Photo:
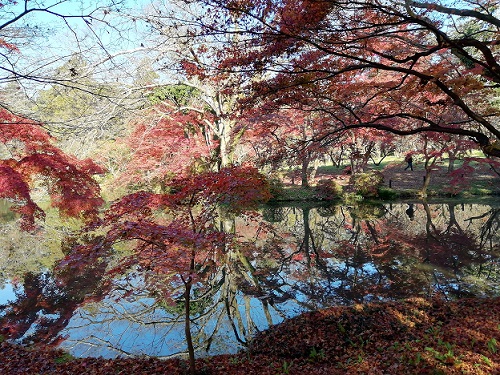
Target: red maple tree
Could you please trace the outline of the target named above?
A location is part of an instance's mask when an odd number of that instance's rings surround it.
[[[44,212],[32,197],[32,192],[39,187],[46,188],[53,207],[56,207],[63,216],[81,217],[90,220],[95,216],[103,201],[100,196],[100,190],[99,186],[92,176],[105,171],[90,160],[80,160],[65,153],[54,145],[54,139],[43,129],[42,125],[34,121],[17,116],[4,109],[0,109],[0,142],[3,146],[0,163],[0,198],[11,199],[15,204],[12,208],[21,215],[21,226],[26,229],[34,229],[35,219],[43,217]]]
[[[194,369],[194,348],[191,336],[190,323],[191,295],[195,286],[211,273],[215,271],[220,258],[231,244],[234,239],[233,234],[224,232],[219,221],[229,213],[241,213],[256,208],[259,203],[267,201],[270,196],[267,181],[255,168],[246,166],[224,168],[218,172],[192,173],[186,176],[173,179],[168,184],[168,193],[159,194],[145,191],[136,192],[123,197],[114,203],[103,215],[102,219],[95,221],[85,229],[90,233],[96,229],[100,241],[92,241],[86,245],[79,245],[74,248],[62,263],[80,263],[79,259],[88,255],[110,249],[118,242],[130,242],[133,246],[132,254],[122,259],[108,274],[114,276],[126,273],[130,275],[134,273],[141,277],[158,298],[171,302],[178,298],[183,298],[185,309],[185,331],[192,369]]]
[[[187,109],[180,108],[167,100],[145,111],[138,119],[133,122],[134,130],[124,141],[132,152],[118,181],[123,184],[151,190],[158,189],[163,192],[172,178],[185,176],[200,169],[206,169],[210,164],[210,160],[217,143],[211,139],[210,132],[206,125],[207,118],[210,114]]]
[[[484,99],[493,94],[492,88],[499,79],[500,68],[495,57],[497,52],[496,28],[500,22],[487,7],[441,8],[428,3],[391,1],[383,4],[377,1],[364,2],[307,0],[298,2],[265,0],[256,2],[225,0],[200,0],[208,9],[203,31],[207,33],[229,32],[238,34],[222,53],[226,58],[222,60],[221,69],[243,72],[249,76],[243,104],[273,105],[276,109],[295,103],[306,103],[329,119],[329,127],[332,138],[349,129],[373,128],[401,135],[409,135],[424,132],[456,134],[471,137],[487,155],[500,156],[498,145],[500,134],[491,117],[497,111]],[[482,23],[481,32],[470,34],[466,25],[456,25],[453,15],[463,16],[469,23]],[[444,107],[456,115],[446,120],[440,115]]]

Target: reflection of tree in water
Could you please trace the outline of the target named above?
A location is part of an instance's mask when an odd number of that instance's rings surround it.
[[[68,324],[76,309],[89,298],[102,299],[103,291],[99,287],[107,265],[106,256],[107,252],[103,250],[81,255],[70,263],[60,262],[52,272],[27,273],[21,281],[16,285],[15,291],[17,299],[13,302],[2,307],[0,322],[3,335],[10,339],[18,340],[24,343],[36,344],[57,345],[61,339],[59,332]]]
[[[496,250],[498,251],[500,240],[500,209],[496,208],[491,208],[490,210],[478,216],[474,216],[467,219],[464,221],[468,221],[470,225],[475,221],[481,220],[485,223],[481,226],[480,235],[480,247],[483,249],[488,249],[491,251]]]
[[[284,220],[286,216],[285,209],[282,207],[276,207],[270,206],[268,207],[263,209],[263,220],[264,220],[271,223],[275,223],[280,222]]]
[[[336,215],[318,223],[315,218],[310,222],[311,210],[303,210],[303,222],[296,220],[289,230],[296,238],[297,247],[287,267],[291,276],[288,289],[305,306],[312,308],[341,303],[349,303],[390,298],[403,298],[415,295],[430,295],[440,292],[453,292],[457,296],[488,294],[494,277],[498,277],[498,266],[490,261],[494,254],[478,242],[476,235],[461,228],[455,214],[456,206],[433,206],[434,213],[427,217],[422,225],[427,230],[419,231],[420,227],[408,217],[407,208],[400,204],[401,209],[395,214],[379,207],[357,207],[347,212],[341,207]],[[462,277],[475,267],[482,269],[482,273],[474,273],[474,277],[483,279],[482,291]],[[428,206],[423,205],[412,212],[427,212]],[[441,216],[437,225],[432,218],[437,215]],[[489,274],[484,272],[487,266]]]
[[[464,230],[456,218],[457,206],[464,212],[464,205],[447,204],[447,210],[443,208],[440,214],[444,216],[448,213],[447,224],[440,230],[434,222],[434,215],[430,206],[424,202],[423,206],[426,214],[426,233],[415,238],[415,243],[420,249],[420,255],[424,258],[424,262],[428,263],[434,267],[432,271],[433,284],[438,291],[446,295],[458,297],[489,295],[488,287],[498,281],[500,272],[498,261],[500,255],[498,241],[494,242],[491,236],[485,235],[491,239],[484,241],[485,233],[489,233],[489,227],[494,223],[498,210],[492,209],[477,217],[470,217],[463,219],[464,224],[469,222],[469,228],[474,220],[488,218],[480,229],[480,234],[476,235],[472,229]]]
[[[215,263],[204,262],[197,282],[193,284],[191,320],[194,339],[199,352],[207,350],[211,354],[233,350],[236,344],[245,345],[255,332],[303,311],[340,304],[409,297],[415,295],[430,295],[440,292],[453,296],[494,294],[489,285],[499,280],[498,255],[498,209],[483,210],[482,214],[471,214],[474,210],[464,211],[460,205],[428,205],[415,203],[415,214],[412,222],[405,211],[409,205],[366,207],[336,207],[332,209],[309,207],[281,207],[279,216],[283,219],[270,225],[249,223],[239,219],[226,219],[222,225],[229,234],[238,234],[238,240],[228,242]],[[51,277],[30,274],[24,282],[24,292],[19,287],[19,300],[5,308],[2,327],[13,327],[11,336],[41,342],[56,342],[59,334],[71,335],[63,346],[75,349],[79,355],[99,355],[107,347],[109,356],[142,354],[168,356],[187,352],[183,340],[183,295],[179,284],[170,283],[172,299],[167,302],[162,291],[156,287],[162,279],[146,270],[132,269],[118,277],[106,298],[101,298],[105,291],[97,288],[107,263],[103,255],[91,260],[86,253],[78,257],[75,252],[72,265],[62,263]],[[95,296],[95,303],[85,304],[90,296]],[[152,337],[151,341],[143,344],[145,337]],[[92,352],[92,347],[100,347],[100,351]],[[470,277],[480,282],[472,285]]]
[[[164,291],[156,288],[157,284],[145,270],[138,268],[131,270],[115,281],[115,291],[103,301],[80,308],[78,320],[73,326],[87,325],[92,334],[80,339],[69,339],[63,345],[80,353],[92,354],[92,346],[106,347],[109,355],[135,355],[139,353],[163,357],[188,353],[183,338],[182,328],[184,323],[184,298],[181,285],[170,282],[166,285],[172,298],[166,299]],[[200,275],[193,287],[191,299],[191,314],[190,319],[193,329],[193,338],[198,352],[210,352],[215,345],[215,352],[234,351],[237,344],[244,346],[256,331],[267,328],[283,319],[284,314],[274,307],[274,302],[266,296],[266,288],[262,286],[248,254],[254,254],[257,249],[253,241],[242,241],[228,247],[223,262],[213,263],[209,269],[200,271]],[[147,348],[143,346],[144,336],[153,336],[155,344]],[[120,320],[121,337],[117,338],[117,324]],[[69,327],[66,331],[70,334],[73,327]],[[225,222],[225,228],[232,227]],[[267,246],[273,246],[271,240]],[[124,345],[120,339],[128,343]],[[259,298],[252,298],[253,294]]]
[[[436,293],[445,282],[456,283],[456,274],[437,285],[433,282],[434,268],[459,270],[476,260],[473,256],[469,262],[449,263],[457,253],[450,253],[443,260],[435,255],[427,263],[422,252],[430,252],[427,248],[420,250],[416,241],[423,236],[415,220],[410,227],[404,205],[399,211],[391,212],[380,207],[350,209],[343,206],[331,211],[332,215],[326,215],[326,209],[318,216],[315,208],[281,208],[281,212],[286,218],[265,235],[260,227],[249,229],[249,224],[236,221],[222,225],[225,229],[244,237],[226,249],[224,260],[213,266],[196,285],[192,301],[195,306],[191,318],[194,336],[199,351],[209,350],[213,347],[233,346],[236,342],[244,345],[255,332],[299,312],[333,305],[376,300],[405,298],[414,295],[430,295]],[[153,325],[153,321],[146,318],[152,308],[169,313],[154,321],[157,347],[167,346],[170,336],[164,332],[175,332],[175,327],[182,326],[182,298],[179,293],[176,307],[161,302],[160,297],[154,305],[142,304],[142,310],[135,305],[116,314],[126,317],[133,313],[135,324]],[[459,219],[444,219],[440,213],[440,226],[455,236],[460,231],[449,223]],[[425,222],[420,226],[438,230],[438,224]],[[136,291],[135,298],[154,295],[154,290],[142,294]],[[468,240],[463,247],[451,246],[450,250],[464,249],[472,243]],[[119,349],[119,343],[109,341],[106,345]],[[426,210],[419,205],[416,211],[423,214]],[[176,353],[184,353],[186,348],[178,347]],[[429,238],[424,230],[424,238]]]
[[[294,231],[302,234],[295,258],[301,263],[303,267],[291,266],[297,268],[298,272],[291,272],[295,277],[290,286],[298,294],[302,295],[303,305],[310,309],[338,304],[346,304],[365,301],[380,298],[388,298],[392,293],[396,299],[399,293],[404,290],[407,296],[408,285],[398,291],[401,281],[408,279],[406,272],[399,275],[402,271],[406,271],[409,265],[405,262],[407,267],[392,267],[391,262],[386,262],[379,252],[386,256],[399,247],[387,242],[379,219],[385,212],[382,206],[363,206],[350,209],[341,208],[336,216],[310,226],[309,220],[310,212],[304,211],[303,231]],[[308,246],[309,238],[312,246]]]

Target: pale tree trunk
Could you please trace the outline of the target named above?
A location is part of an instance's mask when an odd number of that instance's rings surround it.
[[[233,145],[231,139],[231,130],[233,126],[232,122],[224,119],[219,120],[218,128],[216,134],[219,140],[219,146],[218,150],[219,152],[218,159],[219,157],[218,165],[218,169],[224,168],[229,166],[233,164]]]
[[[365,151],[366,152],[361,155],[361,164],[362,162],[361,168],[363,172],[367,170],[368,163],[372,155],[373,151],[375,147],[375,142],[370,142],[370,144],[366,147]]]
[[[319,167],[319,161],[320,160],[316,159],[313,161],[313,165],[311,173],[309,177],[310,180],[313,181],[314,181],[316,175]]]
[[[424,168],[425,174],[423,183],[422,187],[420,191],[420,195],[425,198],[426,196],[427,198],[427,190],[429,186],[431,178],[432,167],[434,163],[435,159],[435,158],[431,157],[428,152],[428,140],[426,136],[424,136],[424,145],[423,149],[424,153]]]
[[[421,196],[423,197],[427,197],[427,190],[429,186],[431,181],[432,169],[435,166],[437,159],[436,157],[432,157],[430,158],[426,155],[425,163],[424,166],[425,174],[423,184],[421,190]]]
[[[353,159],[354,158],[350,158],[349,160],[350,166],[350,172],[351,174],[355,174],[355,170],[356,168],[355,163]]]
[[[228,215],[220,205],[217,209],[218,211],[219,218],[220,218],[218,223],[219,229],[221,232],[229,234],[235,234],[235,229],[236,223],[235,218],[232,214],[228,216]]]

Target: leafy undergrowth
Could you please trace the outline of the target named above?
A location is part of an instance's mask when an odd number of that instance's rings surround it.
[[[332,308],[304,314],[259,334],[247,352],[197,360],[199,374],[406,374],[500,374],[500,298],[490,299],[465,299],[454,302],[446,302],[439,300],[410,299],[406,301]],[[110,360],[90,358],[74,359],[60,351],[20,348],[4,342],[0,347],[0,374],[187,374],[187,364],[180,359],[168,360],[134,358]]]

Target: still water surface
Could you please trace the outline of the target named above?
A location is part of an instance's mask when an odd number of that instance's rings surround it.
[[[208,277],[199,280],[193,295],[192,330],[198,346],[198,355],[231,353],[243,348],[255,333],[303,312],[325,307],[412,297],[437,295],[450,299],[474,296],[500,296],[500,200],[474,203],[449,202],[443,203],[408,202],[378,205],[340,206],[264,207],[260,213],[260,223],[234,218],[228,226],[241,238],[241,246],[229,250],[221,264],[213,264]],[[2,215],[0,251],[0,326],[4,337],[23,344],[39,343],[62,347],[76,357],[95,356],[111,357],[136,355],[167,357],[185,353],[182,295],[173,293],[173,301],[166,299],[146,281],[145,275],[139,272],[117,275],[111,282],[103,283],[105,273],[124,249],[119,249],[108,257],[99,255],[78,269],[61,262],[64,228],[56,227],[41,233],[27,234],[18,231],[12,217],[6,213]],[[262,223],[270,226],[263,231]]]

